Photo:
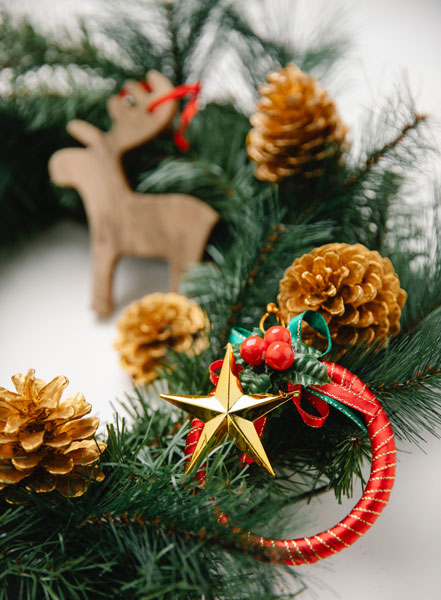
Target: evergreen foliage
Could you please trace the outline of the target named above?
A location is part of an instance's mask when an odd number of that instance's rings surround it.
[[[183,450],[188,425],[180,427],[175,414],[149,408],[152,400],[138,391],[137,397],[130,398],[125,406],[136,415],[136,421],[130,430],[122,420],[108,430],[108,448],[103,465],[107,477],[101,486],[91,483],[85,496],[79,501],[53,496],[50,502],[43,496],[29,495],[26,504],[2,510],[0,517],[2,536],[1,544],[3,563],[0,578],[0,598],[52,599],[131,598],[141,599],[244,598],[256,597],[270,599],[294,595],[279,596],[274,590],[274,576],[278,573],[279,583],[291,579],[290,589],[302,589],[302,584],[295,574],[286,569],[261,565],[254,559],[252,549],[246,553],[241,552],[244,541],[240,535],[220,524],[210,499],[216,497],[218,504],[244,528],[263,526],[284,502],[272,500],[268,511],[268,492],[248,483],[246,473],[233,466],[225,451],[209,463],[209,485],[195,494],[196,485],[192,478],[183,476]]]
[[[132,0],[123,7],[118,3],[102,3],[100,16],[82,23],[76,31],[43,29],[30,21],[13,18],[5,9],[0,18],[0,102],[0,196],[3,230],[0,248],[4,249],[57,219],[72,217],[85,219],[77,192],[54,187],[48,181],[46,163],[53,152],[67,145],[78,145],[65,132],[66,123],[73,118],[84,119],[105,130],[111,124],[105,109],[105,98],[120,91],[126,79],[143,80],[148,69],[158,69],[177,85],[200,78],[209,89],[207,109],[201,111],[191,136],[192,148],[184,158],[173,145],[170,136],[162,136],[125,157],[125,167],[133,186],[149,191],[166,190],[173,186],[179,173],[185,172],[179,191],[186,191],[212,202],[216,208],[225,209],[225,219],[232,212],[229,200],[233,190],[240,186],[244,195],[248,195],[256,185],[243,147],[248,124],[239,103],[247,95],[251,106],[256,95],[256,84],[261,82],[268,70],[293,60],[305,68],[329,73],[348,42],[330,26],[325,31],[317,31],[309,46],[292,39],[291,6],[286,2],[276,2],[277,19],[267,18],[273,9],[260,0],[238,3],[234,6],[227,0],[163,2],[147,2]],[[251,22],[257,11],[265,23],[273,22],[276,28],[257,33]],[[236,152],[225,143],[222,134],[227,121]],[[228,107],[210,107],[210,95],[227,103]],[[227,48],[233,64],[218,69]],[[209,136],[197,134],[206,130],[214,132]],[[25,164],[26,178],[21,177]]]
[[[232,326],[255,328],[268,302],[276,300],[280,278],[294,259],[317,246],[334,241],[360,242],[390,258],[409,296],[403,312],[401,333],[383,350],[357,346],[330,356],[358,375],[380,398],[399,438],[421,443],[426,432],[437,434],[441,423],[441,319],[441,267],[439,198],[437,188],[423,218],[421,207],[403,203],[430,147],[428,118],[417,112],[404,88],[372,118],[343,164],[330,163],[318,181],[302,186],[284,180],[278,188],[255,180],[245,149],[249,113],[258,87],[268,71],[293,60],[303,69],[323,76],[337,62],[347,42],[328,28],[304,47],[291,37],[290,2],[279,3],[271,19],[261,17],[270,5],[257,0],[232,3],[225,0],[181,0],[172,3],[131,1],[124,12],[115,4],[93,24],[84,24],[77,34],[41,32],[36,25],[3,14],[0,26],[0,83],[5,91],[0,97],[0,203],[3,251],[56,219],[68,217],[85,218],[76,192],[57,189],[48,182],[46,162],[54,150],[73,143],[64,131],[69,118],[83,118],[104,129],[110,126],[104,100],[119,90],[127,78],[143,79],[147,70],[155,67],[177,84],[200,78],[206,87],[205,104],[189,128],[190,151],[183,157],[166,134],[125,157],[125,167],[133,187],[142,192],[186,192],[212,204],[223,217],[207,248],[207,261],[195,267],[182,283],[182,291],[199,302],[210,318],[210,347],[200,356],[171,355],[161,377],[173,394],[202,394],[211,391],[207,365],[221,357]],[[329,489],[339,498],[352,494],[369,458],[369,439],[354,423],[332,410],[324,429],[307,428],[289,402],[272,414],[264,434],[264,445],[278,476],[273,480],[253,465],[241,470],[237,451],[227,443],[209,457],[206,488],[198,489],[191,476],[184,476],[184,441],[190,425],[181,415],[167,409],[151,410],[151,392],[139,389],[126,403],[132,425],[120,421],[108,431],[108,449],[103,460],[106,479],[102,484],[92,483],[83,499],[69,501],[60,497],[30,496],[24,507],[3,507],[0,515],[2,564],[0,598],[52,599],[111,598],[235,598],[281,598],[281,582],[288,578],[290,590],[303,588],[296,572],[262,564],[242,550],[243,538],[218,522],[211,498],[244,530],[275,533],[273,516],[297,503]],[[219,69],[228,47],[231,62]]]

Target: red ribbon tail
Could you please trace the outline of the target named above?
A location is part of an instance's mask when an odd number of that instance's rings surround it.
[[[194,93],[184,108],[181,114],[177,132],[176,133],[174,139],[176,146],[183,151],[187,151],[189,147],[189,144],[185,137],[185,134],[187,130],[189,125],[197,113],[198,111],[198,97],[200,86]]]
[[[307,401],[316,409],[319,414],[319,416],[311,414],[304,410],[301,406],[301,397],[296,397],[292,399],[304,423],[310,427],[315,428],[321,428],[325,423],[330,411],[328,403],[321,399],[309,393],[305,393],[304,396]]]
[[[186,464],[188,464],[194,451],[202,432],[204,428],[204,422],[198,419],[194,418],[192,422],[190,431],[187,437],[186,443],[184,451],[185,459]],[[199,486],[203,488],[206,474],[206,465],[204,462],[200,467],[196,474],[194,479],[199,482]]]
[[[190,147],[188,140],[184,137],[180,131],[176,131],[174,135],[174,142],[177,148],[183,152],[186,152]]]

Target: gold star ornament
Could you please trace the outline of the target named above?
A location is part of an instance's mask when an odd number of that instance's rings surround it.
[[[239,449],[274,476],[274,472],[255,428],[254,421],[274,410],[295,396],[300,395],[300,390],[286,393],[280,392],[278,396],[264,394],[246,395],[243,391],[239,380],[235,373],[235,360],[231,344],[228,344],[217,386],[214,395],[204,396],[160,395],[164,399],[198,419],[204,422],[204,427],[192,456],[186,468],[186,473],[190,471],[198,461],[208,444],[213,444],[213,448],[219,446],[228,436]]]

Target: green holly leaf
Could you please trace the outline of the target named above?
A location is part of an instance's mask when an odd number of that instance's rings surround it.
[[[292,384],[300,384],[306,386],[315,384],[319,385],[330,382],[325,364],[319,361],[317,357],[311,354],[307,354],[295,353],[295,356],[293,365],[289,370],[289,376],[287,372],[287,377]]]
[[[320,350],[301,341],[302,340],[298,340],[293,344],[293,348],[296,355],[298,354],[315,356],[317,359],[321,357],[322,354]]]
[[[245,369],[241,372],[240,379],[243,388],[246,393],[251,394],[263,394],[267,393],[272,389],[271,378],[269,373],[257,373],[252,369]]]

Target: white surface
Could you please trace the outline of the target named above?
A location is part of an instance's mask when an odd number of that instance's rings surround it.
[[[114,411],[110,403],[124,398],[124,393],[131,390],[131,378],[119,368],[117,352],[113,348],[116,331],[116,322],[124,307],[133,300],[153,291],[167,291],[168,270],[165,263],[131,258],[123,258],[117,267],[114,285],[115,313],[109,319],[98,319],[89,307],[91,303],[91,275],[88,232],[84,226],[63,222],[43,234],[6,262],[0,263],[0,330],[1,334],[0,385],[8,387],[12,373],[25,372],[30,368],[35,368],[37,376],[47,381],[59,374],[66,375],[70,381],[69,392],[82,391],[94,408],[94,412],[104,420],[111,422]]]
[[[146,293],[166,289],[167,275],[164,265],[156,262],[124,259],[117,269],[115,292],[118,310],[108,321],[98,321],[90,309],[90,265],[87,232],[78,225],[60,224],[30,244],[7,262],[0,263],[0,385],[9,387],[10,374],[33,367],[41,378],[46,380],[62,373],[70,378],[70,392],[83,391],[103,420],[110,420],[113,412],[110,403],[131,389],[130,378],[119,369],[117,353],[113,349],[116,320],[124,305]],[[401,445],[396,485],[389,505],[377,523],[357,544],[322,563],[300,569],[310,588],[300,596],[304,600],[384,600],[413,600],[417,597],[434,600],[440,597],[439,574],[441,527],[439,513],[441,440],[430,439],[425,447],[426,455],[411,445]],[[441,2],[437,0],[376,0],[352,2],[348,1],[338,3],[349,8],[349,21],[356,32],[354,48],[342,74],[348,81],[338,104],[345,119],[354,127],[363,108],[371,106],[378,97],[378,91],[390,91],[397,76],[405,69],[419,101],[418,108],[441,118],[441,74],[439,64],[441,53]],[[329,495],[313,505],[313,519],[304,535],[332,525],[347,512],[354,502],[339,506]],[[37,6],[46,7],[51,3],[41,2]],[[22,7],[36,4],[22,1]]]
[[[377,522],[356,544],[325,561],[309,566],[301,567],[310,588],[299,597],[303,600],[412,600],[418,598],[429,600],[438,600],[441,596],[439,581],[439,570],[441,525],[439,515],[439,495],[441,491],[441,483],[439,475],[439,458],[441,454],[441,441],[432,439],[425,449],[427,455],[407,444],[399,444],[397,477],[389,503]],[[313,534],[321,528],[327,528],[349,513],[355,501],[346,501],[341,507],[335,504],[329,494],[324,503],[315,505],[316,529],[306,532]]]

